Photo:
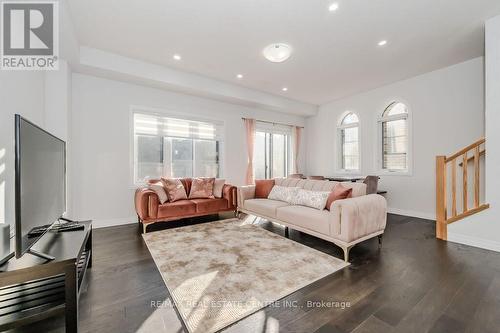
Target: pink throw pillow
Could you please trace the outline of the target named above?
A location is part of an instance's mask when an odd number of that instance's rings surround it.
[[[260,198],[267,199],[271,191],[275,184],[275,180],[273,179],[266,179],[264,180],[255,180],[255,198]]]
[[[163,184],[169,200],[171,202],[179,201],[180,200],[187,199],[187,196],[185,188],[183,184],[180,179],[179,179],[162,178],[161,180]]]
[[[215,178],[193,178],[192,180],[191,189],[189,195],[189,199],[214,198],[214,188]]]
[[[157,182],[149,184],[149,188],[155,192],[158,196],[161,205],[168,201],[168,196],[165,190],[165,188],[163,182],[159,181],[157,181]]]
[[[213,193],[215,198],[222,198],[223,196],[223,190],[225,183],[225,179],[215,179]]]
[[[334,201],[348,198],[352,197],[352,188],[348,188],[344,187],[341,183],[338,183],[334,188],[332,192],[329,194],[326,205],[326,209],[329,210],[331,206]]]

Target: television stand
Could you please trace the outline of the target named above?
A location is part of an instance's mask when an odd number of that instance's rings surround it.
[[[28,253],[35,256],[40,257],[40,258],[48,260],[48,261],[55,260],[55,257],[38,251],[33,249],[29,249],[26,253]]]
[[[80,293],[84,289],[87,268],[92,267],[92,221],[79,222],[84,225],[84,229],[70,232],[54,232],[49,230],[33,245],[35,254],[12,259],[0,266],[0,332],[7,330],[15,329],[52,316],[65,314],[66,332],[78,332],[78,300]],[[45,256],[38,256],[38,254],[45,254],[56,258],[47,262]],[[33,249],[29,252],[33,254]]]

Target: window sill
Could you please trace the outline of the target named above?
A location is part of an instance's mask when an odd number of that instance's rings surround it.
[[[379,170],[378,173],[379,176],[411,176],[413,175],[412,171],[408,170],[402,171],[396,170],[392,171],[386,170]]]
[[[351,170],[353,171],[342,169],[340,169],[335,171],[335,176],[362,176],[362,174],[360,170]]]

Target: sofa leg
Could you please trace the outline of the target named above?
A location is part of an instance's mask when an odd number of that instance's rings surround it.
[[[380,248],[382,246],[383,236],[384,235],[378,235],[378,242]]]
[[[343,248],[344,256],[344,261],[347,262],[349,261],[349,248]]]
[[[349,255],[350,249],[354,246],[349,246],[347,247],[342,247],[344,254],[344,260],[345,262],[349,262]]]
[[[143,224],[143,234],[146,234],[147,232],[147,224]]]

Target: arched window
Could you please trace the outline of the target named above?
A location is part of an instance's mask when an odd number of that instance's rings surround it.
[[[397,172],[409,172],[409,116],[408,107],[404,104],[400,102],[392,102],[383,112],[380,121],[382,147],[381,152],[381,160],[380,167],[382,171]]]
[[[340,122],[338,129],[339,135],[339,141],[340,145],[339,150],[340,154],[339,158],[340,162],[340,170],[348,172],[359,171],[360,167],[359,138],[359,118],[355,113],[349,112],[344,115]]]

